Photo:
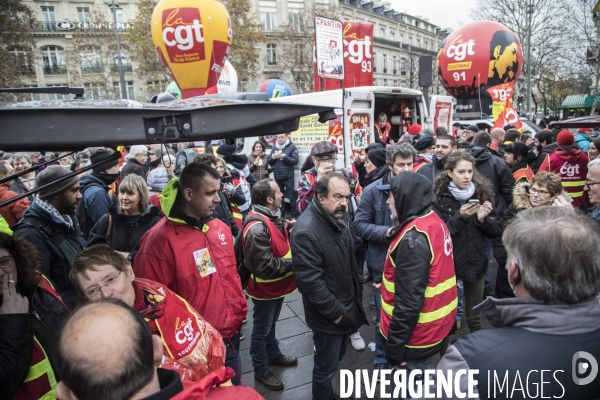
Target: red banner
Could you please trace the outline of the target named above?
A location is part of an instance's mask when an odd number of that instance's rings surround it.
[[[323,86],[323,90],[328,90],[361,86],[373,86],[373,24],[367,22],[347,21],[343,21],[343,41],[345,77],[341,86],[339,80],[327,79],[322,80]],[[321,90],[321,82],[319,78],[315,59],[313,59],[314,91],[316,92]]]

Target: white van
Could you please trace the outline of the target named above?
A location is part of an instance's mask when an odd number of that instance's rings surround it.
[[[333,107],[337,118],[323,123],[319,122],[319,115],[301,116],[299,129],[291,132],[291,139],[299,153],[299,162],[296,168],[295,181],[299,181],[301,167],[310,154],[311,147],[319,141],[331,140],[338,148],[337,168],[350,168],[356,154],[375,141],[374,133],[379,114],[384,113],[391,125],[391,138],[397,139],[406,132],[409,126],[416,123],[435,130],[439,126],[445,126],[450,131],[454,98],[447,96],[433,96],[430,109],[435,117],[430,117],[421,91],[406,88],[386,87],[357,87],[348,89],[340,89],[275,98],[271,98],[271,102],[289,103]],[[245,138],[243,152],[246,156],[251,153],[253,144],[258,137]],[[274,137],[262,137],[270,145],[274,144]]]

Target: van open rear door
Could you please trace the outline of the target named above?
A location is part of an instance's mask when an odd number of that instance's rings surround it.
[[[453,131],[451,126],[454,106],[457,100],[450,96],[433,95],[431,99],[429,111],[430,120],[430,125],[434,132],[436,131],[438,127],[443,127],[450,133]]]
[[[344,111],[343,120],[344,132],[340,132],[344,140],[338,140],[338,151],[344,153],[344,165],[350,169],[354,153],[366,148],[370,144],[375,142],[374,135],[374,118],[375,96],[373,92],[367,91],[353,91],[351,88],[344,90]],[[343,150],[339,147],[343,141]],[[343,135],[345,131],[348,135]]]

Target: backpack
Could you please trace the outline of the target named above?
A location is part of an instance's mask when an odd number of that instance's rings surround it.
[[[87,215],[85,208],[84,200],[83,196],[86,190],[92,186],[96,186],[104,189],[106,188],[99,183],[91,182],[85,186],[81,192],[82,198],[79,202],[76,208],[75,212],[75,216],[79,223],[80,229],[86,241],[88,240],[90,231],[93,227],[93,224],[91,220]]]
[[[258,216],[253,216],[245,219],[235,239],[234,245],[234,249],[236,261],[236,265],[237,271],[242,283],[242,288],[246,289],[250,278],[251,272],[246,268],[244,259],[243,236],[244,230],[248,224],[255,221],[259,221],[266,226],[262,218]]]

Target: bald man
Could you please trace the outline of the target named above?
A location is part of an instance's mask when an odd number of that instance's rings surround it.
[[[495,128],[491,130],[490,134],[492,137],[492,142],[489,147],[496,151],[500,157],[504,157],[504,140],[506,133],[504,129],[500,128]]]
[[[160,365],[163,352],[161,339],[157,336],[153,336],[147,323],[138,312],[119,301],[99,301],[83,306],[73,313],[62,331],[58,348],[58,365],[59,375],[62,380],[57,386],[58,399],[65,400],[84,399],[88,400],[119,399],[145,400],[198,398],[219,399],[232,398],[254,400],[263,398],[250,388],[228,386],[218,387],[221,383],[228,382],[233,375],[233,370],[228,368],[216,371],[207,376],[199,382],[187,384],[184,392],[180,376],[176,371],[154,367]]]

